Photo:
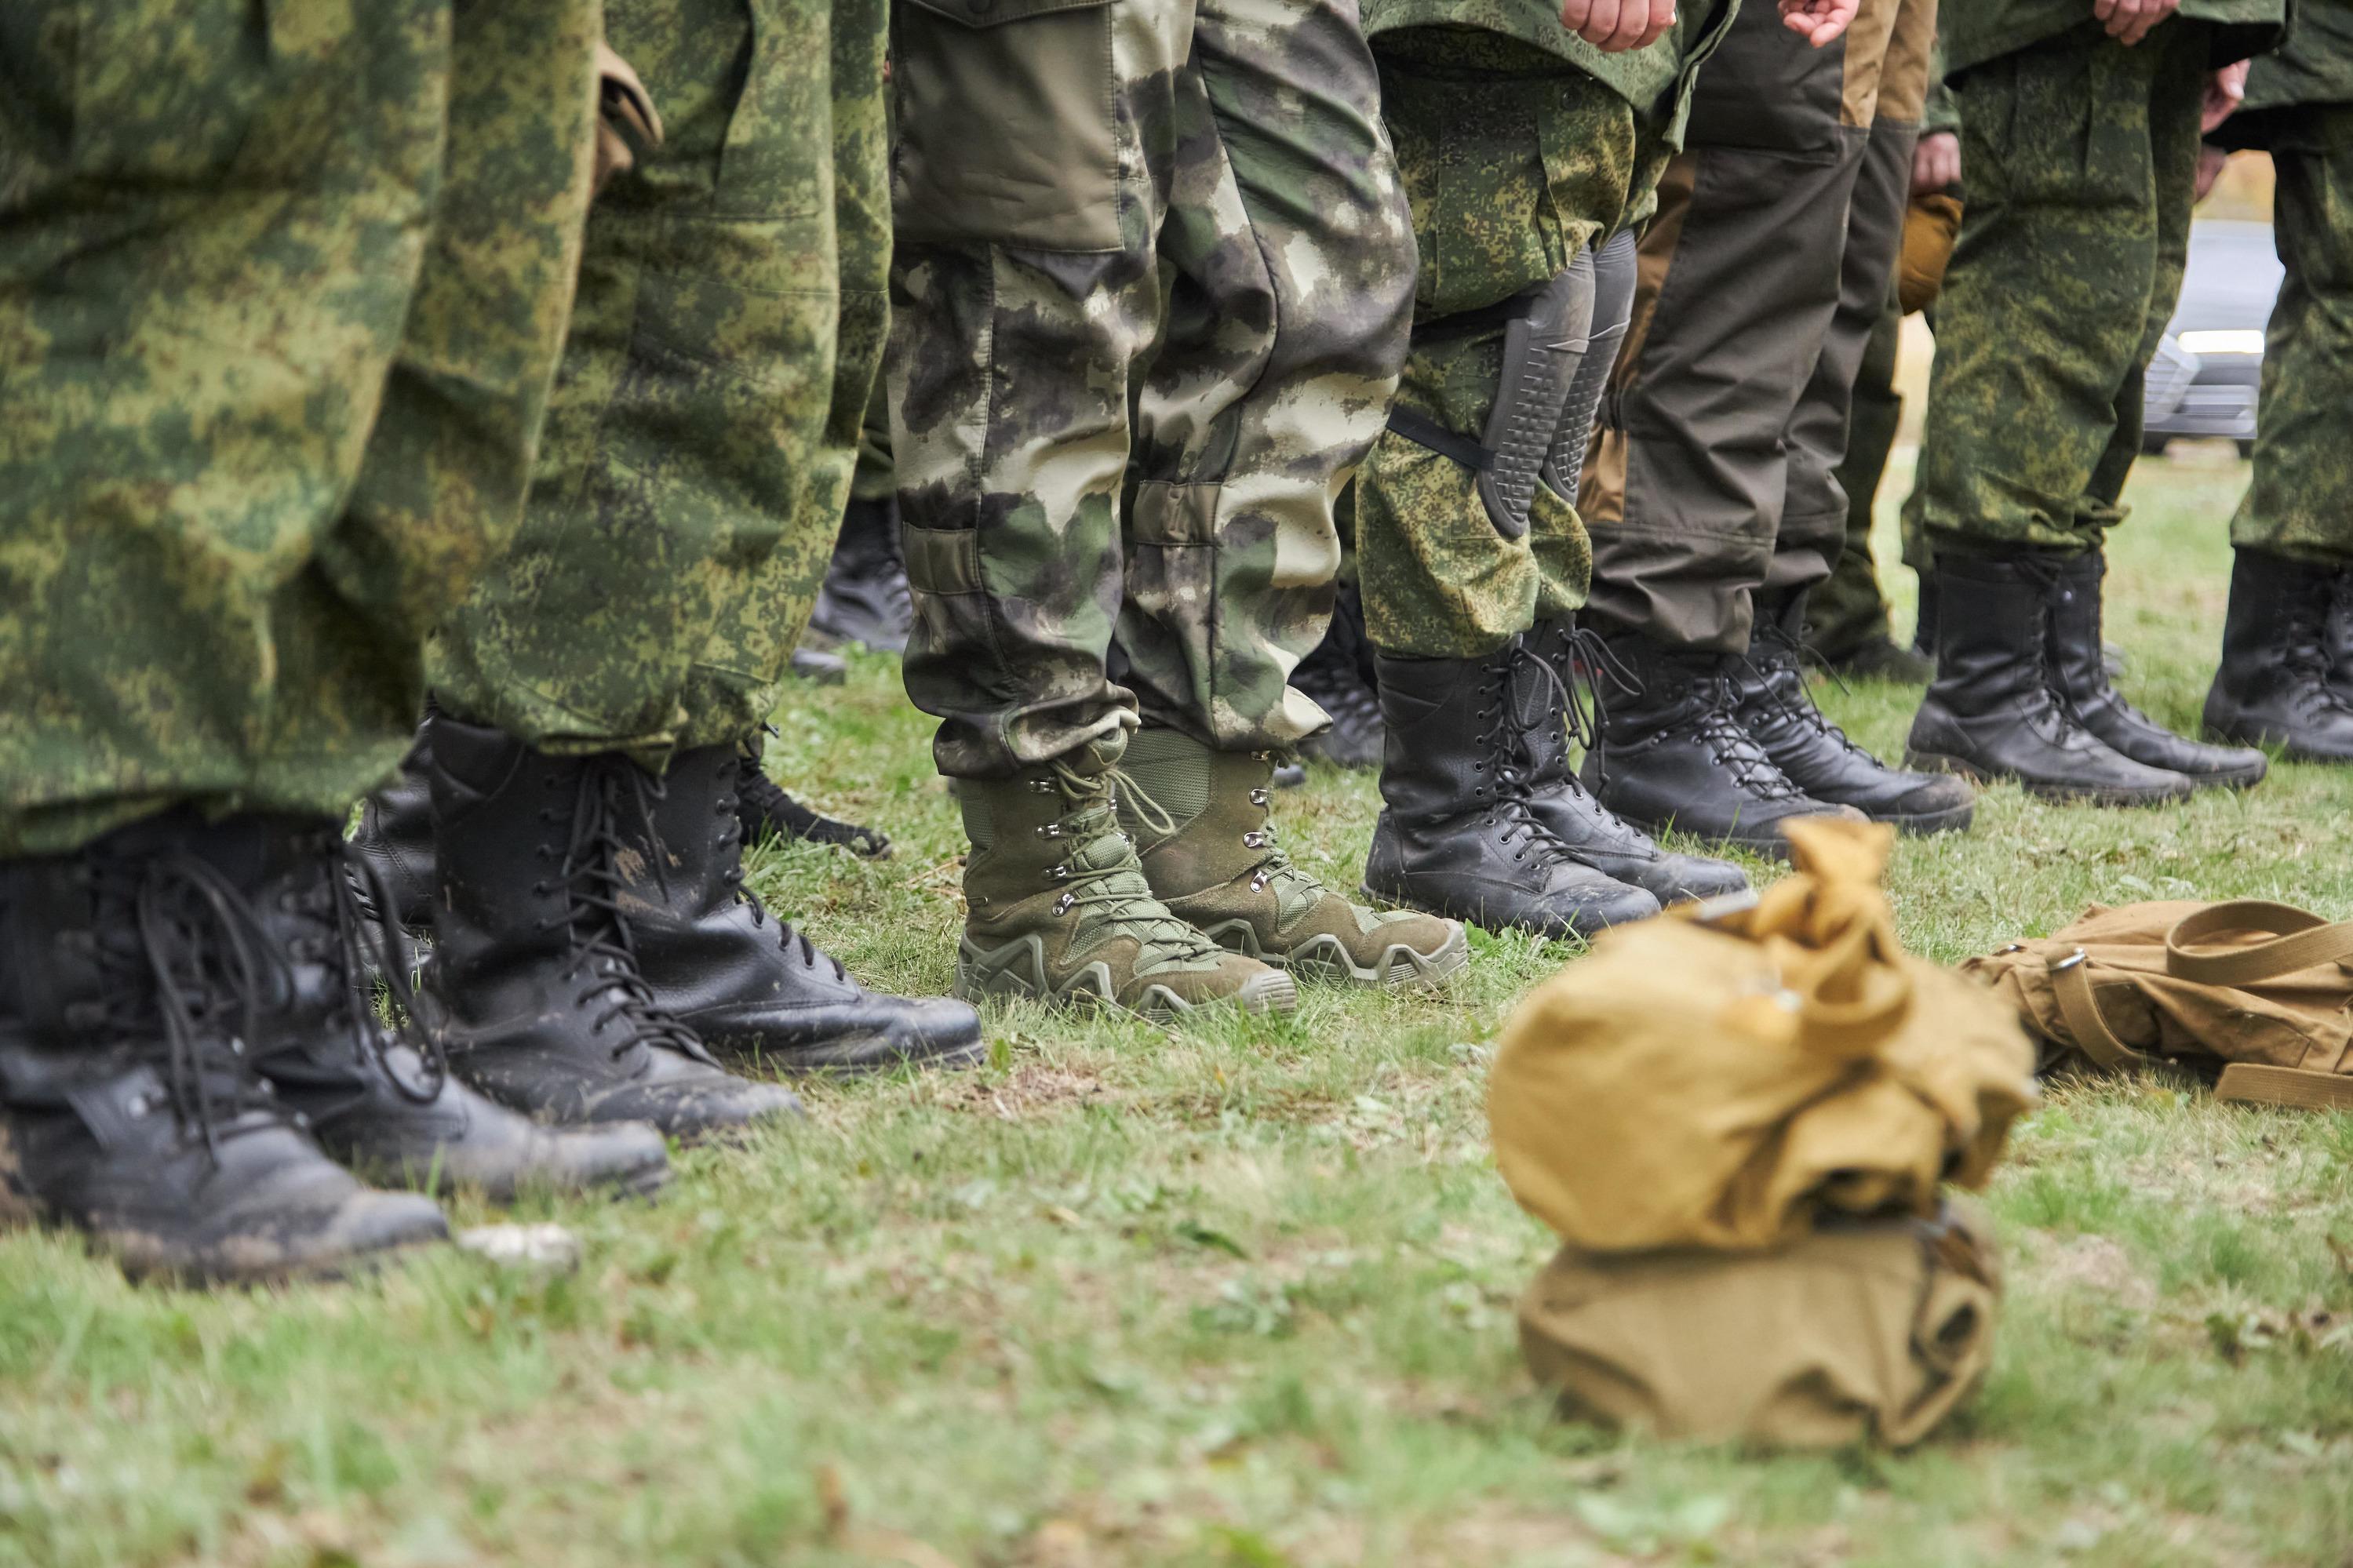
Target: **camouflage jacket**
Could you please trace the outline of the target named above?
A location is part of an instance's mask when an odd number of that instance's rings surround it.
[[[1959,0],[1945,7],[1939,24],[1947,72],[1957,74],[1977,65],[2080,27],[2096,28],[2092,0]],[[2216,24],[2212,64],[2220,66],[2271,49],[2278,44],[2292,0],[2182,0],[2178,16]],[[2322,0],[2325,6],[2341,7],[2345,0]]]
[[[1644,49],[1614,55],[1602,53],[1561,26],[1559,0],[1362,0],[1363,28],[1367,37],[1414,26],[1449,26],[1475,28],[1503,34],[1556,56],[1623,95],[1640,112],[1650,113],[1670,92],[1667,141],[1678,145],[1692,80],[1700,64],[1720,41],[1743,0],[1687,0],[1678,6],[1678,20],[1666,35]]]
[[[2353,102],[2353,3],[2343,0],[2309,0],[2298,5],[2285,42],[2276,53],[2257,58],[2251,71],[2243,113],[2312,104]]]

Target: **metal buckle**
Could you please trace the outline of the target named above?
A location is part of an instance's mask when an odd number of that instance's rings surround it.
[[[2084,948],[2078,947],[2066,957],[2053,961],[2048,965],[2049,973],[2055,974],[2080,966],[2087,962],[2088,956]]]

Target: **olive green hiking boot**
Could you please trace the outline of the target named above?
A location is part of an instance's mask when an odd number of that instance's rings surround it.
[[[1008,781],[959,781],[956,788],[973,848],[965,876],[968,919],[959,949],[957,996],[1008,995],[1115,1006],[1166,1020],[1207,1005],[1229,1003],[1251,1011],[1290,1011],[1296,1004],[1296,984],[1286,972],[1224,950],[1171,913],[1153,897],[1132,843],[1120,828],[1113,801],[1114,775],[1089,776],[1059,763]]]
[[[1132,739],[1122,765],[1121,819],[1143,847],[1141,860],[1149,887],[1169,910],[1224,947],[1305,977],[1362,986],[1427,986],[1440,984],[1467,965],[1470,952],[1463,928],[1454,921],[1416,911],[1377,912],[1349,900],[1293,864],[1277,843],[1270,822],[1273,763],[1270,752],[1217,752],[1178,731],[1146,727]]]

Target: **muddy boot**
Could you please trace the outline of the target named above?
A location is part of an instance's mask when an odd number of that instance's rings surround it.
[[[1855,808],[1813,798],[1786,775],[1740,722],[1730,660],[1716,654],[1668,647],[1637,633],[1606,637],[1597,679],[1609,689],[1598,745],[1588,752],[1582,773],[1586,786],[1609,808],[1652,834],[1672,828],[1774,858],[1787,855],[1782,826],[1796,817],[1828,815],[1862,819]]]
[[[1600,804],[1576,775],[1570,764],[1571,740],[1589,749],[1596,743],[1598,720],[1589,720],[1578,704],[1577,666],[1605,658],[1598,636],[1560,623],[1542,622],[1521,638],[1521,661],[1514,669],[1514,714],[1519,723],[1529,808],[1575,859],[1619,881],[1641,888],[1664,905],[1745,891],[1750,886],[1745,873],[1730,860],[1671,853]]]
[[[2094,549],[2071,556],[2028,558],[2048,574],[2047,592],[2054,670],[2059,694],[2080,723],[2117,752],[2142,764],[2185,776],[2200,787],[2250,787],[2265,776],[2269,760],[2259,749],[2207,745],[2173,733],[2128,704],[2112,684],[2101,633],[2105,553]]]
[[[880,653],[902,655],[912,628],[913,605],[906,571],[900,551],[896,501],[886,500],[849,502],[827,574],[811,611],[809,629],[832,642],[853,642]]]
[[[1450,920],[1414,912],[1376,912],[1353,902],[1295,866],[1276,842],[1271,822],[1272,760],[1267,752],[1219,753],[1178,731],[1146,727],[1135,733],[1121,763],[1120,821],[1138,846],[1145,875],[1155,895],[1175,914],[1224,947],[1305,978],[1367,987],[1438,984],[1467,964],[1470,952],[1462,927]]]
[[[2017,559],[1965,556],[1947,551],[1937,557],[1937,677],[1925,694],[1909,732],[1906,761],[1914,767],[1953,772],[1978,779],[2017,779],[2027,792],[2043,798],[2123,806],[2157,805],[2187,798],[2194,787],[2189,778],[2124,757],[2079,721],[2059,689],[2050,629],[2047,576]]]
[[[2292,761],[2353,763],[2353,671],[2342,668],[2336,620],[2345,598],[2346,573],[2277,555],[2240,549],[2236,553],[2220,664],[2204,705],[2204,728],[2218,740],[2277,747]]]
[[[663,1138],[652,1126],[628,1122],[574,1129],[548,1128],[484,1098],[450,1075],[438,1040],[423,1026],[406,973],[396,966],[380,970],[402,1023],[389,1028],[377,1018],[364,949],[381,936],[358,895],[377,875],[330,830],[288,839],[277,847],[257,903],[262,923],[288,959],[290,998],[266,1019],[254,1043],[259,1069],[284,1103],[305,1117],[312,1135],[330,1155],[370,1179],[397,1184],[469,1187],[495,1202],[510,1201],[522,1188],[571,1189],[610,1186],[633,1194],[649,1194],[668,1181],[669,1166]]]
[[[1348,770],[1377,769],[1383,756],[1385,742],[1377,696],[1370,680],[1370,652],[1365,637],[1361,600],[1353,585],[1343,585],[1338,591],[1329,628],[1323,641],[1298,665],[1290,683],[1315,701],[1333,721],[1330,729],[1303,743],[1302,752]]]
[[[365,872],[352,880],[368,918],[396,942],[398,959],[406,973],[415,974],[430,943],[431,905],[435,884],[427,728],[420,726],[417,738],[393,782],[364,800],[351,845]],[[378,907],[379,897],[389,899],[389,907]]]
[[[881,859],[892,857],[891,841],[881,830],[824,815],[795,798],[768,776],[763,765],[763,739],[756,734],[743,743],[737,805],[743,844],[748,847],[773,837],[790,841],[806,841],[842,847],[861,858]]]
[[[744,883],[739,803],[743,752],[732,743],[679,752],[649,802],[649,813],[619,826],[618,894],[630,914],[640,971],[661,1007],[719,1054],[781,1071],[867,1071],[907,1066],[953,1067],[975,1064],[985,1052],[978,1017],[966,1004],[945,998],[911,999],[869,993],[806,936],[769,911]]]
[[[1055,763],[1007,781],[959,780],[955,787],[973,848],[965,877],[968,920],[959,947],[957,994],[964,996],[1002,995],[1111,1005],[1167,1020],[1212,1005],[1235,1005],[1250,1011],[1289,1012],[1296,1004],[1296,983],[1288,972],[1222,949],[1156,900],[1114,812],[1113,775]]]
[[[1967,829],[1974,816],[1974,793],[1967,783],[1952,775],[1911,772],[1891,767],[1855,743],[1817,707],[1810,691],[1796,628],[1801,625],[1803,595],[1784,595],[1777,605],[1758,594],[1751,653],[1735,677],[1738,716],[1742,725],[1793,784],[1813,799],[1852,806],[1872,818],[1918,835]]]
[[[430,721],[437,870],[435,958],[427,972],[427,998],[446,1019],[445,1046],[459,1074],[491,1099],[543,1121],[565,1124],[645,1121],[682,1141],[798,1113],[798,1100],[787,1089],[725,1072],[695,1033],[661,1005],[638,963],[637,925],[640,916],[621,861],[644,851],[628,835],[646,822],[659,784],[621,753],[553,757],[491,729],[440,714]]]
[[[1659,913],[1660,899],[1583,862],[1546,826],[1527,797],[1514,677],[1522,658],[1516,642],[1485,658],[1466,660],[1379,657],[1377,685],[1386,719],[1388,747],[1379,784],[1385,802],[1367,856],[1364,889],[1377,899],[1446,915],[1490,929],[1521,928],[1548,938],[1588,937],[1603,928]]]
[[[256,1070],[248,1042],[289,994],[287,963],[255,912],[263,868],[290,832],[332,837],[332,824],[243,815],[207,825],[191,809],[143,820],[69,855],[0,861],[0,1175],[40,1215],[81,1228],[132,1276],[230,1283],[340,1272],[448,1236],[438,1206],[417,1194],[373,1192],[327,1156]]]

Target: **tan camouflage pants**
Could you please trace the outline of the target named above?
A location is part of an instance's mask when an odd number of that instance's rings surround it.
[[[519,511],[568,303],[587,187],[596,0],[256,5],[248,0],[9,0],[0,7],[0,856],[66,852],[118,826],[174,805],[335,815],[390,773],[408,743],[421,698],[423,633],[504,542]]]
[[[718,744],[740,737],[765,719],[838,534],[885,331],[888,242],[882,81],[883,0],[607,0],[609,40],[641,75],[665,119],[665,145],[606,190],[590,221],[579,297],[526,519],[515,548],[438,639],[433,683],[444,706],[554,752],[630,751],[656,763],[674,747]]]
[[[1380,427],[1403,353],[1414,266],[1409,224],[1376,114],[1377,86],[1352,0],[1132,0],[1050,7],[1017,0],[913,0],[899,10],[893,63],[899,147],[893,190],[901,241],[892,269],[892,434],[917,623],[904,664],[911,699],[942,721],[934,755],[950,776],[995,777],[1056,757],[1116,757],[1138,711],[1224,750],[1289,745],[1322,727],[1323,715],[1285,681],[1325,627],[1338,559],[1333,500]],[[1133,696],[1105,673],[1114,630],[1129,658]]]

